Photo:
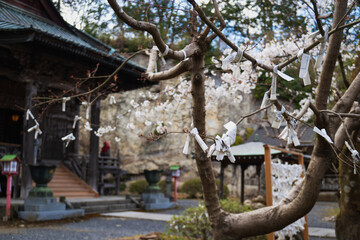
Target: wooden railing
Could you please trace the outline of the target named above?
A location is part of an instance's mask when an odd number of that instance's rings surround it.
[[[98,180],[98,187],[100,195],[104,195],[105,191],[105,189],[114,188],[115,188],[115,194],[117,195],[119,194],[120,182],[120,178],[123,172],[122,171],[120,167],[120,153],[116,158],[110,157],[100,156],[98,159]],[[108,173],[112,174],[114,177],[115,181],[113,182],[105,182],[105,177]]]
[[[121,175],[125,173],[120,169],[120,153],[116,158],[112,157],[99,156],[98,159],[98,165],[97,163],[98,168],[97,175],[98,173],[98,178],[97,182],[99,194],[104,196],[105,192],[105,189],[115,189],[115,194],[117,195],[119,194],[120,180]],[[65,161],[65,165],[78,176],[83,180],[86,181],[88,176],[89,155],[73,154],[68,154],[67,160]],[[105,177],[108,173],[112,174],[115,180],[116,181],[110,182],[106,182]]]

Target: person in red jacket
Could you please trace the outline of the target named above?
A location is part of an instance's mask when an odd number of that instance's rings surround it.
[[[103,146],[101,150],[100,156],[104,156],[109,157],[110,155],[110,149],[109,142],[107,141],[105,141]]]

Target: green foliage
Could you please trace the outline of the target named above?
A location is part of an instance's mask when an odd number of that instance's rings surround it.
[[[243,137],[239,135],[236,135],[236,137],[235,142],[231,145],[234,146],[239,145],[243,143],[244,141]]]
[[[231,213],[239,213],[251,211],[253,210],[252,207],[244,205],[239,204],[239,203],[237,200],[233,199],[224,199],[220,200],[220,207],[224,210]]]
[[[126,184],[124,183],[120,183],[119,188],[120,191],[125,191],[126,189]]]
[[[138,180],[130,184],[129,188],[129,192],[132,193],[136,193],[140,194],[144,192],[148,185],[148,182],[145,180]]]
[[[189,208],[179,215],[177,217],[175,214],[167,225],[168,230],[164,237],[164,239],[178,240],[183,239],[203,239],[201,240],[211,239],[211,231],[210,222],[207,215],[205,206],[202,201],[198,206]],[[241,205],[238,201],[234,200],[221,200],[220,203],[221,208],[231,213],[240,213],[249,211],[253,210],[249,207]],[[251,240],[265,240],[267,236],[263,235],[264,236],[258,236],[247,239]]]
[[[174,215],[170,221],[167,226],[168,229],[167,236],[174,236],[169,239],[203,239],[201,240],[211,239],[211,229],[209,220],[206,212],[205,205],[202,203],[195,207],[191,207],[186,210],[180,215]]]
[[[182,185],[180,189],[181,192],[188,194],[189,198],[196,198],[196,195],[199,194],[203,195],[203,190],[201,182],[202,181],[198,178],[194,179],[192,179],[185,181]]]
[[[203,195],[203,190],[201,180],[198,178],[194,179],[191,179],[184,182],[180,189],[181,192],[188,194],[189,198],[195,198]],[[228,187],[224,184],[223,191],[223,198],[227,198],[229,195],[229,191]],[[220,183],[220,182],[217,178],[216,183],[218,189],[219,189]]]
[[[296,77],[294,81],[289,81],[282,80],[278,81],[277,93],[279,94],[278,98],[288,101],[293,101],[295,107],[297,110],[300,106],[299,103],[302,99],[307,97],[307,93],[311,93],[311,85],[303,86],[302,80]],[[271,85],[272,77],[269,73],[262,72],[258,79],[258,83],[253,91],[253,96],[257,99],[262,99],[266,91],[268,91]],[[298,69],[293,68],[289,68],[285,73],[289,75],[289,76],[298,76]]]
[[[254,132],[254,128],[246,128],[246,139],[249,139],[253,133]]]
[[[162,180],[157,183],[157,184],[161,189],[161,190],[165,195],[166,191],[166,180]],[[171,191],[174,191],[174,182],[171,182]]]

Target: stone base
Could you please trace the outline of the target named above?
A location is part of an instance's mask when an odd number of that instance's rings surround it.
[[[79,217],[84,216],[84,209],[76,209],[66,210],[66,207],[64,203],[57,203],[56,198],[52,197],[30,197],[24,200],[24,211],[18,211],[18,217],[25,220],[30,221],[56,220],[66,218]]]
[[[24,202],[24,211],[62,211],[66,209],[66,207],[64,203],[58,203],[56,202],[56,198],[26,198]]]
[[[165,198],[163,193],[143,193],[142,196],[144,203],[145,210],[149,211],[152,210],[156,210],[173,208],[177,205],[173,202],[170,202],[169,198]]]
[[[18,217],[25,220],[30,221],[36,221],[53,220],[57,220],[67,218],[79,217],[84,216],[84,210],[82,209],[77,209],[73,210],[67,210],[47,211],[21,211],[18,213]]]

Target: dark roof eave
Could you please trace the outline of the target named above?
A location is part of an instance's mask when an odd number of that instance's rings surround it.
[[[0,43],[12,44],[16,43],[29,42],[39,42],[58,49],[64,50],[68,52],[77,56],[84,57],[88,59],[97,63],[100,63],[112,68],[117,68],[124,60],[114,56],[104,54],[99,52],[92,49],[77,45],[70,42],[67,42],[44,33],[39,32],[32,28],[32,31],[26,30],[21,30],[3,31],[3,33],[7,33],[3,36],[0,36]],[[140,78],[141,77],[141,73],[145,72],[145,69],[130,62],[128,62],[121,71],[123,71],[132,76]],[[7,34],[12,33],[14,34]]]

